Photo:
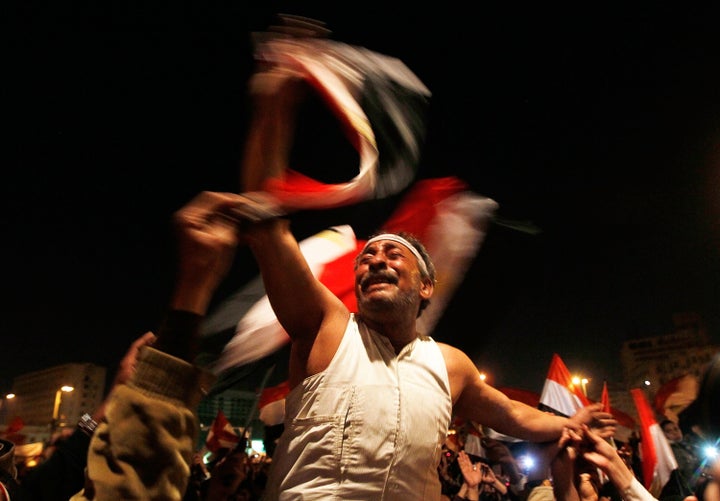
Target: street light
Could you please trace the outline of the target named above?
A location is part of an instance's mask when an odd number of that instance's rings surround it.
[[[63,392],[68,393],[73,391],[75,387],[65,385],[61,387],[56,391],[53,412],[52,417],[51,430],[51,434],[54,432],[58,424],[59,418],[59,412],[62,395]]]
[[[581,388],[584,396],[587,396],[587,385],[589,381],[589,379],[583,377],[575,376],[572,379],[572,383],[575,385],[581,385]]]
[[[7,393],[4,398],[0,398],[0,424],[8,424],[10,417],[9,409],[10,409],[11,400],[15,398],[15,394],[11,393]]]

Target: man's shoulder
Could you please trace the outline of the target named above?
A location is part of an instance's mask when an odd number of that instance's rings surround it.
[[[449,374],[457,374],[465,372],[477,371],[476,367],[468,356],[461,350],[449,344],[435,341],[445,361]]]

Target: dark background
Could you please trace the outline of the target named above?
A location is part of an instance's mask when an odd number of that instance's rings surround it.
[[[282,3],[212,2],[116,2],[95,3],[9,3],[3,69],[4,152],[1,213],[3,284],[0,390],[8,390],[15,375],[66,362],[94,362],[113,369],[131,341],[159,323],[174,276],[170,215],[202,189],[235,191],[247,109],[245,84],[252,70],[251,32],[265,29],[280,11],[325,20],[335,39],[401,58],[432,90],[428,137],[419,177],[459,175],[477,192],[497,200],[501,218],[535,224],[542,232],[531,235],[493,223],[476,261],[433,336],[464,349],[497,384],[540,391],[553,353],[558,352],[571,370],[591,377],[590,393],[599,392],[602,379],[620,380],[619,351],[624,340],[670,333],[673,313],[692,311],[703,317],[714,343],[720,342],[719,286],[720,42],[712,7],[608,6],[560,7],[480,4],[472,10],[449,1],[422,7],[393,2]],[[328,173],[339,164],[356,168],[333,121],[315,110],[313,128],[299,131],[300,158]],[[334,224],[353,223],[360,237],[387,213],[393,198],[366,207],[293,215],[299,238]],[[218,299],[255,274],[253,259],[241,249],[235,270]]]

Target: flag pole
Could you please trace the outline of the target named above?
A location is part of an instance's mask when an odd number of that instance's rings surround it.
[[[246,421],[243,428],[243,434],[247,442],[248,435],[247,430],[255,416],[263,390],[264,390],[270,377],[276,366],[276,364],[272,364],[266,371],[261,382],[259,387],[256,393],[256,397],[254,401],[250,411],[247,416]],[[246,443],[247,448],[250,444]]]

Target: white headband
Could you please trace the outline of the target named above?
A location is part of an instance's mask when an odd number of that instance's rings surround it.
[[[398,235],[390,233],[384,233],[370,238],[363,249],[363,253],[368,246],[372,243],[381,240],[389,240],[401,244],[410,250],[416,258],[420,269],[425,275],[429,275],[427,267],[425,262],[418,250],[408,241],[402,237]]]

